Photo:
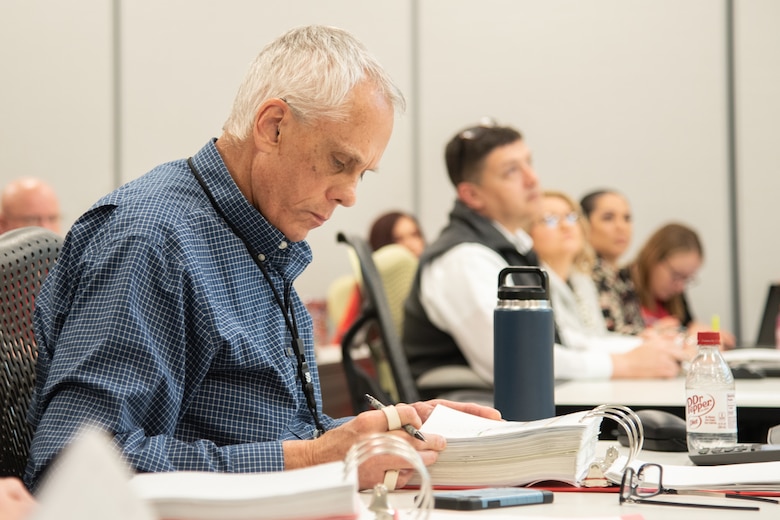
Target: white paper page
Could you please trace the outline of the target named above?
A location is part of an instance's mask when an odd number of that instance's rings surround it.
[[[728,362],[766,361],[780,363],[780,350],[768,348],[741,348],[725,351],[721,353],[724,359]]]
[[[734,464],[715,466],[687,466],[663,464],[663,470],[662,479],[664,487],[675,489],[736,489],[740,488],[762,490],[780,489],[780,461],[743,464]],[[626,460],[626,456],[620,456],[607,472],[607,477],[614,483],[619,484],[622,477],[622,469]],[[646,461],[634,460],[630,465],[636,470]]]
[[[60,458],[50,470],[37,495],[39,505],[31,520],[152,520],[156,518],[148,507],[133,494],[128,484],[131,472],[112,445],[109,438],[103,433],[93,430],[88,430],[80,434],[69,447],[64,450]]]
[[[279,472],[259,473],[180,472],[137,474],[129,483],[137,495],[147,501],[185,499],[205,502],[210,501],[227,503],[238,500],[255,500],[292,495],[300,496],[304,499],[306,493],[331,490],[343,483],[347,487],[357,488],[356,480],[344,478],[344,462],[334,462],[298,469]]]
[[[442,405],[437,405],[420,430],[421,432],[438,434],[450,439],[466,438],[467,439],[499,435],[541,429],[552,426],[585,427],[579,420],[588,412],[583,412],[523,423],[493,420],[458,411]]]
[[[145,474],[136,475],[130,483],[133,490],[162,518],[198,520],[237,520],[267,518],[275,519],[336,518],[355,518],[357,514],[357,473],[352,470],[346,477],[344,462],[335,462],[300,469],[277,472],[255,473],[177,472]]]

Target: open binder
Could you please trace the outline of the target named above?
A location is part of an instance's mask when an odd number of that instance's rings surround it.
[[[350,519],[385,520],[427,520],[433,501],[429,476],[420,456],[409,443],[398,437],[385,434],[370,436],[354,445],[348,452],[344,460],[295,470],[261,473],[174,472],[134,474],[104,432],[88,429],[78,435],[49,471],[37,495],[38,503],[33,520],[77,519],[82,520],[165,520],[180,519],[195,520],[329,520]],[[394,497],[381,485],[376,486],[371,504],[368,508],[358,496],[357,467],[370,458],[388,454],[403,458],[421,476],[422,484],[412,507],[394,507]]]
[[[292,520],[316,518],[326,518],[336,520],[348,520],[358,517],[356,470],[345,475],[343,462],[335,462],[300,469],[270,473],[224,473],[185,471],[138,474],[131,479],[130,484],[132,491],[151,507],[159,519],[183,518],[195,520],[223,519],[228,520],[257,519]]]
[[[626,431],[629,441],[629,449],[626,465],[641,451],[644,436],[641,421],[631,409],[618,405],[603,405],[590,410],[529,422],[491,420],[459,412],[439,404],[421,428],[422,433],[435,433],[447,438],[447,447],[428,469],[433,487],[521,486],[550,481],[583,487],[611,486],[604,473],[617,458],[617,449],[611,448],[604,459],[597,459],[596,450],[601,423],[604,417],[610,418]]]
[[[359,498],[357,472],[359,465],[375,455],[394,455],[408,461],[416,471],[421,481],[420,493],[406,516],[416,520],[426,520],[432,506],[432,495],[428,472],[420,456],[409,443],[394,436],[384,434],[371,436],[353,445],[344,460],[300,469],[263,473],[246,473],[182,472],[138,474],[131,479],[130,485],[135,495],[148,505],[160,519],[217,520],[347,520],[362,518],[380,519],[399,518],[383,485],[377,485],[371,505],[367,508]]]
[[[455,411],[439,404],[420,431],[444,434],[449,444],[435,464],[426,468],[417,452],[401,437],[384,434],[371,436],[354,445],[342,461],[302,469],[271,473],[233,474],[206,472],[179,472],[130,475],[129,469],[104,433],[90,430],[80,435],[51,469],[38,494],[39,506],[35,520],[51,520],[63,518],[140,520],[186,518],[190,520],[314,520],[327,519],[426,520],[431,511],[433,486],[458,486],[519,485],[552,480],[582,486],[605,486],[610,484],[604,476],[605,469],[626,468],[641,448],[643,440],[641,422],[630,409],[620,406],[600,406],[592,410],[527,423],[490,420]],[[370,507],[366,507],[357,495],[357,467],[371,457],[387,454],[404,458],[416,471],[412,482],[420,487],[412,508],[400,509],[393,506],[394,498],[381,484],[374,488]],[[594,456],[602,417],[612,418],[626,430],[630,444],[629,456],[615,463],[616,451],[601,461]]]

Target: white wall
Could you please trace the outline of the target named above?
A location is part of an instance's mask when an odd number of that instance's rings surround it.
[[[772,281],[780,282],[780,234],[777,229],[780,222],[780,109],[780,2],[773,0],[741,0],[736,4],[735,23],[738,50],[735,61],[736,77],[737,134],[738,200],[738,238],[744,335],[750,341],[756,341],[767,287]]]
[[[451,203],[451,190],[442,159],[444,145],[459,128],[476,123],[480,116],[491,116],[522,130],[534,154],[534,164],[544,187],[566,191],[577,198],[594,188],[609,187],[623,191],[634,206],[635,228],[634,251],[656,227],[674,218],[697,228],[706,246],[706,261],[700,275],[702,283],[690,291],[694,311],[707,322],[713,313],[721,314],[724,327],[730,327],[731,301],[728,283],[729,269],[726,203],[727,162],[726,157],[725,27],[723,4],[709,0],[633,2],[618,0],[591,1],[439,0],[421,2],[421,114],[423,137],[422,165],[423,220],[441,227]]]
[[[54,2],[43,0],[4,0],[0,12],[0,137],[0,186],[20,176],[38,176],[50,182],[61,196],[64,219],[68,223],[75,219],[99,197],[113,188],[112,175],[114,149],[112,127],[111,22],[110,3],[103,0],[70,0],[66,2]]]
[[[338,26],[354,32],[380,60],[404,92],[411,90],[410,3],[387,0],[367,2],[360,0],[301,0],[279,4],[249,0],[232,0],[217,2],[136,0],[122,4],[124,60],[123,75],[123,116],[126,122],[123,143],[123,178],[128,181],[161,162],[194,154],[211,136],[218,136],[231,107],[233,98],[247,66],[266,43],[293,26],[315,23]],[[404,116],[396,121],[393,136],[382,161],[379,174],[366,176],[358,191],[359,204],[349,209],[340,209],[326,226],[310,233],[309,238],[316,260],[296,284],[303,297],[324,297],[329,282],[337,276],[350,272],[345,246],[336,244],[336,231],[365,234],[373,217],[383,209],[397,207],[411,211],[413,166],[411,160],[410,117]]]
[[[733,329],[729,221],[728,96],[726,46],[727,2],[707,0],[417,0],[295,0],[282,3],[253,0],[142,0],[107,2],[103,0],[71,0],[63,5],[41,1],[6,0],[0,13],[1,113],[0,182],[22,175],[39,175],[53,183],[62,196],[66,220],[70,221],[115,185],[114,179],[131,180],[161,162],[191,155],[221,128],[247,64],[266,42],[292,26],[310,23],[335,24],[356,33],[379,58],[409,97],[410,111],[398,121],[379,174],[364,179],[356,208],[338,210],[330,224],[309,234],[316,261],[296,285],[304,296],[323,297],[329,281],[349,269],[344,247],[334,243],[337,230],[364,234],[373,216],[390,208],[416,210],[429,237],[437,235],[454,197],[442,163],[443,144],[457,131],[487,114],[521,129],[534,153],[536,166],[545,187],[562,189],[577,197],[594,188],[606,186],[622,190],[633,204],[637,227],[633,252],[657,225],[676,218],[700,230],[707,251],[700,284],[690,291],[694,311],[704,320],[719,312],[724,326]],[[772,0],[736,0],[736,80],[739,255],[743,320],[747,340],[753,340],[768,280],[779,278],[780,243],[773,235],[779,186],[776,172],[780,79],[780,4]],[[119,40],[119,64],[113,61],[113,38]],[[113,32],[112,16],[119,21],[120,32]]]

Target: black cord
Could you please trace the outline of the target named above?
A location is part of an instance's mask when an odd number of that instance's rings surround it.
[[[308,408],[313,418],[316,428],[315,438],[323,434],[325,430],[321,423],[318,412],[311,371],[305,358],[303,342],[300,338],[294,311],[290,298],[292,284],[285,284],[284,302],[280,296],[270,277],[264,262],[265,256],[254,251],[251,247],[248,240],[233,224],[225,215],[212,193],[199,173],[190,157],[187,162],[190,169],[214,208],[234,233],[244,244],[253,260],[259,268],[271,289],[275,300],[282,313],[286,325],[292,337],[291,345],[297,361],[297,371]]]

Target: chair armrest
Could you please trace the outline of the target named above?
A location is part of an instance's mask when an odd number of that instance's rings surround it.
[[[481,379],[470,367],[463,365],[448,365],[435,368],[423,374],[417,379],[416,384],[420,390],[433,389],[469,389],[492,390],[492,385]]]

